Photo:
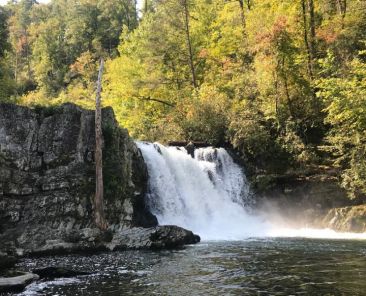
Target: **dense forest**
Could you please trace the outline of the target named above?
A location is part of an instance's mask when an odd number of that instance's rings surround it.
[[[249,170],[257,173],[278,174],[298,170],[304,171],[325,167],[335,168],[339,173],[341,183],[349,191],[351,199],[366,196],[366,0],[145,0],[140,12],[135,0],[53,0],[48,4],[40,4],[35,0],[11,1],[0,9],[0,101],[11,102],[31,106],[43,105],[52,106],[67,102],[71,102],[94,109],[95,84],[100,57],[107,61],[103,84],[103,104],[114,108],[118,121],[137,139],[166,142],[171,140],[204,141],[213,145],[229,145],[241,152]]]

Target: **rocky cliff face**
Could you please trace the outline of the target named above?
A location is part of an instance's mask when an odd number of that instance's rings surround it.
[[[281,222],[298,227],[303,227],[307,226],[323,228],[331,228],[337,231],[343,231],[362,232],[366,231],[365,214],[365,210],[361,213],[360,209],[364,209],[364,206],[357,207],[356,205],[352,205],[352,201],[347,196],[347,192],[340,186],[336,176],[335,177],[328,173],[324,174],[316,174],[308,176],[282,176],[278,177],[270,188],[266,190],[257,192],[257,208],[267,213],[271,213],[276,222]]]
[[[95,244],[104,238],[95,228],[93,220],[94,169],[94,112],[82,109],[72,104],[66,104],[56,108],[42,108],[33,110],[15,105],[0,104],[0,250],[15,250],[19,253],[33,253],[56,241],[64,243],[76,243],[81,240]],[[144,197],[147,186],[147,170],[140,152],[126,131],[118,127],[111,108],[103,109],[105,211],[111,233],[133,227],[152,227],[157,225],[157,220],[145,207]]]
[[[338,208],[334,208],[330,210],[326,215],[322,221],[322,225],[342,232],[366,232],[366,205],[359,205],[357,206],[353,206]]]

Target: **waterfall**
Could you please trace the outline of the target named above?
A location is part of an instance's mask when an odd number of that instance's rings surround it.
[[[247,208],[251,201],[248,183],[242,170],[233,160],[226,150],[222,148],[201,148],[196,150],[193,159],[184,148],[176,147],[166,147],[157,143],[137,142],[147,165],[149,174],[149,189],[147,201],[151,211],[158,219],[160,225],[177,225],[193,231],[206,240],[239,239],[251,236],[265,235],[265,223],[258,218],[250,214]]]

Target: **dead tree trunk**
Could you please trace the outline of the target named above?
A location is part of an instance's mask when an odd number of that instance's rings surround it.
[[[94,204],[95,208],[95,220],[97,227],[103,230],[107,230],[107,223],[105,219],[104,213],[103,198],[103,182],[102,159],[102,125],[101,102],[102,78],[104,64],[104,60],[101,58],[99,71],[97,84],[96,99],[95,124],[95,132],[96,144],[95,153],[96,175],[96,188]]]

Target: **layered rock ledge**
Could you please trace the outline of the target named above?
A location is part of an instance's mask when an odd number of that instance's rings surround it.
[[[268,190],[256,192],[257,200],[257,208],[266,213],[271,213],[276,222],[284,222],[285,225],[291,225],[297,227],[329,228],[339,232],[356,232],[361,233],[366,232],[366,206],[360,201],[350,200],[345,190],[340,185],[337,176],[334,172],[326,172],[322,174],[312,174],[308,176],[278,176]]]
[[[108,231],[102,233],[94,226],[93,211],[93,200],[95,188],[95,175],[94,152],[95,141],[94,128],[94,112],[80,108],[72,104],[65,104],[59,107],[31,109],[9,104],[0,104],[0,251],[10,255],[20,255],[87,250],[93,251],[97,250],[139,248],[164,248],[197,242],[197,237],[188,231],[170,226],[157,226],[157,219],[148,210],[145,203],[148,174],[142,155],[127,131],[118,127],[112,108],[105,108],[102,113],[104,142],[103,153],[103,164],[105,197],[105,212],[109,227]]]
[[[366,205],[360,205],[356,206],[351,206],[339,208],[334,208],[328,211],[328,212],[322,221],[324,227],[328,227],[342,232],[366,232]]]

